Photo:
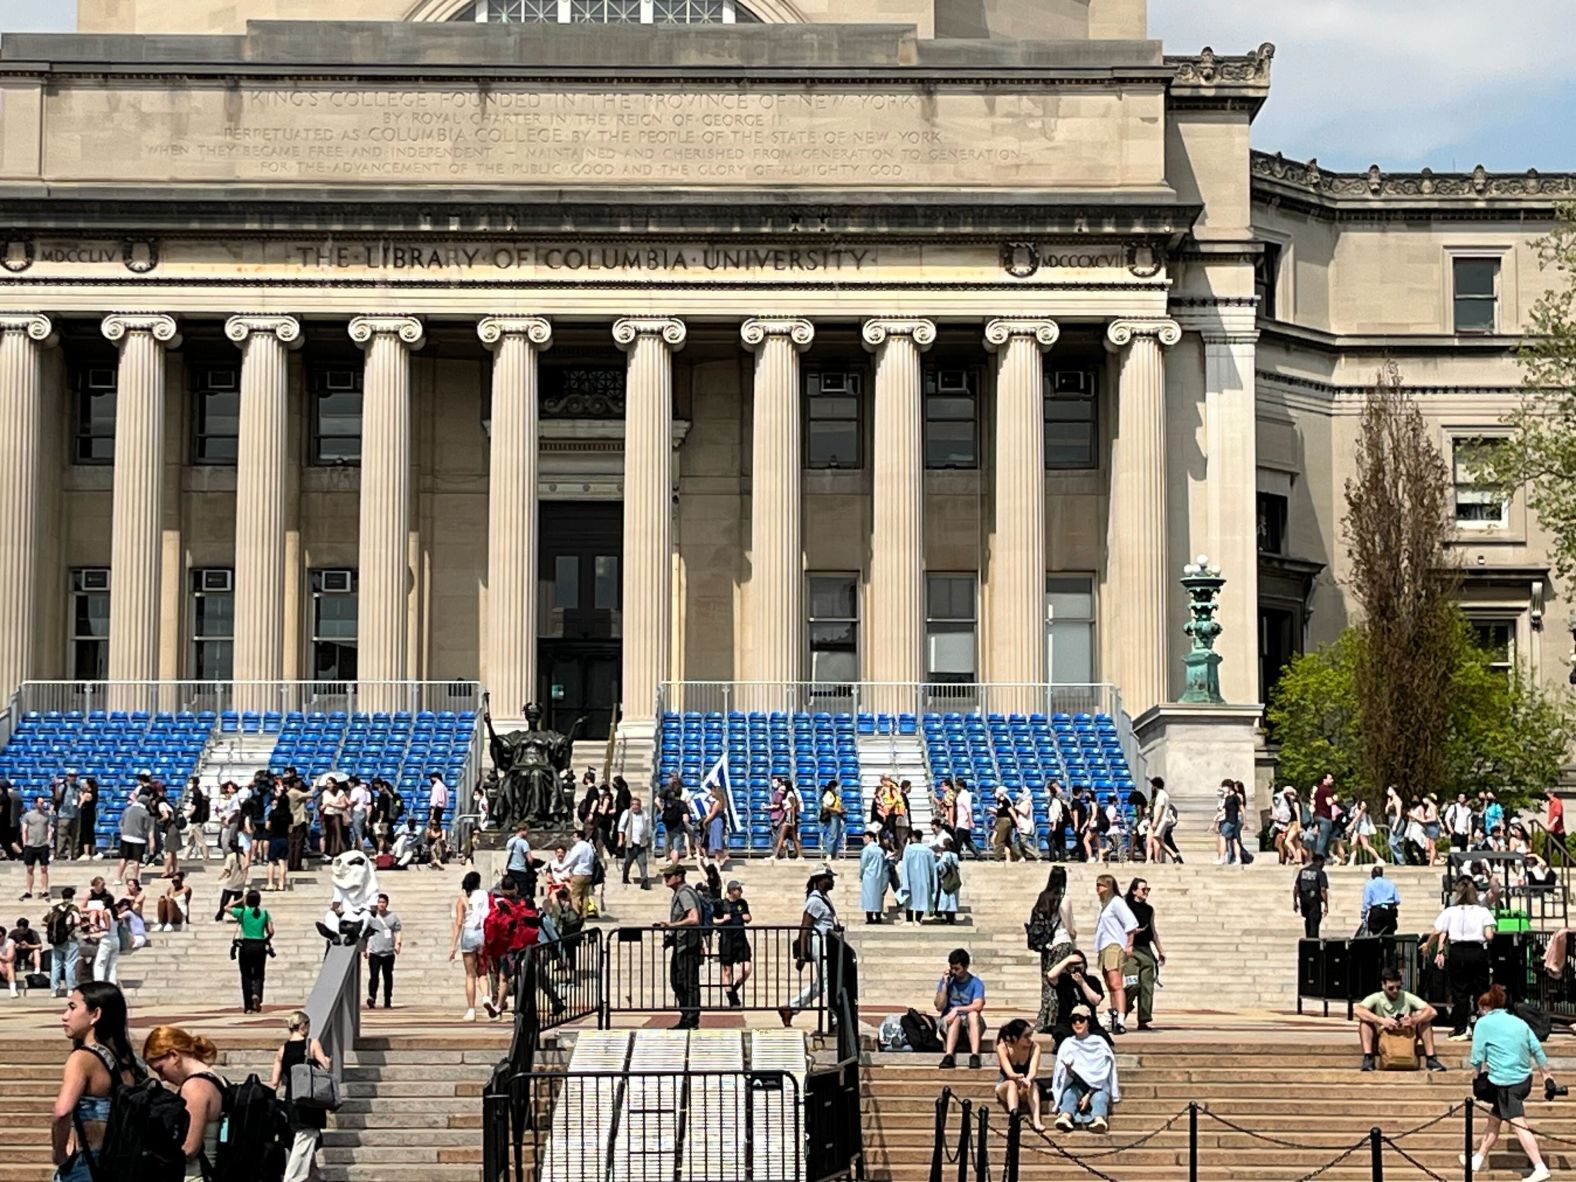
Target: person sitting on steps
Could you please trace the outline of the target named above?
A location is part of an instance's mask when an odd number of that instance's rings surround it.
[[[1355,1006],[1354,1015],[1357,1022],[1363,1054],[1361,1071],[1374,1071],[1380,1032],[1410,1034],[1423,1045],[1429,1071],[1446,1071],[1446,1066],[1436,1058],[1433,1030],[1433,1023],[1438,1014],[1435,1008],[1402,987],[1402,976],[1395,968],[1386,968],[1381,974],[1381,990],[1366,997]]]
[[[969,1067],[977,1069],[981,1066],[980,1051],[984,1030],[985,989],[983,981],[969,972],[970,956],[966,949],[958,948],[949,953],[947,972],[938,983],[934,1001],[944,1042],[944,1053],[938,1065],[942,1068],[955,1068],[955,1054],[961,1029],[967,1027],[970,1050]]]

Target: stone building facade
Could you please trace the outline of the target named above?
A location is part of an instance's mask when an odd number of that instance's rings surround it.
[[[0,581],[13,596],[0,624],[0,678],[482,680],[503,703],[541,697],[562,713],[649,722],[662,681],[1115,683],[1128,713],[1163,727],[1181,688],[1182,563],[1204,552],[1224,569],[1222,686],[1240,730],[1286,655],[1335,635],[1347,618],[1339,518],[1361,391],[1388,355],[1420,393],[1443,446],[1492,436],[1518,392],[1512,348],[1542,279],[1530,246],[1571,177],[1337,175],[1249,149],[1250,123],[1269,95],[1272,51],[1173,56],[1147,37],[1145,0],[344,0],[329,21],[308,0],[81,0],[78,36],[8,36],[0,55],[0,407]],[[1474,488],[1465,469],[1458,492],[1471,610],[1507,655],[1548,680],[1563,678],[1564,625],[1536,523]]]

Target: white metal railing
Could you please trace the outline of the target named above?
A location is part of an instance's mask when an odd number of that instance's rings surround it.
[[[1115,686],[1105,683],[1055,684],[1009,683],[846,682],[842,683],[728,681],[670,681],[658,686],[658,712],[728,712],[732,711],[877,713],[922,715],[926,713],[1106,713],[1118,718],[1122,712],[1121,697]]]

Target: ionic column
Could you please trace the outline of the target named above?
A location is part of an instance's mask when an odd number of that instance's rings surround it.
[[[876,356],[874,391],[874,468],[871,591],[872,642],[868,664],[870,679],[880,682],[917,683],[924,676],[923,645],[925,611],[923,397],[921,355],[937,338],[934,322],[916,317],[865,320],[862,331],[863,342]],[[897,693],[882,709],[913,700]]]
[[[802,434],[799,354],[813,341],[814,325],[803,318],[760,318],[744,321],[740,337],[755,353],[751,493],[751,547],[749,679],[771,683],[797,682],[803,679],[805,617],[802,520]]]
[[[1060,336],[1056,322],[1042,318],[995,319],[985,325],[985,347],[996,354],[995,536],[991,552],[989,590],[992,648],[991,681],[1039,686],[1047,680],[1045,619],[1044,384],[1043,354]],[[1011,695],[1013,710],[1033,709],[1040,696],[1028,691]]]
[[[1257,331],[1251,326],[1203,330],[1205,369],[1205,404],[1207,545],[1201,548],[1220,566],[1227,580],[1218,618],[1224,630],[1217,646],[1223,657],[1220,667],[1222,696],[1230,703],[1257,703],[1260,694],[1258,654],[1256,392],[1255,375]]]
[[[687,329],[681,320],[665,318],[624,318],[613,324],[613,340],[627,355],[624,479],[623,637],[621,689],[625,719],[638,723],[653,720],[658,684],[669,677],[672,588],[671,563],[672,427],[672,353],[684,345]]]
[[[1126,711],[1134,717],[1168,698],[1168,654],[1170,646],[1166,605],[1171,573],[1167,550],[1166,519],[1165,379],[1162,349],[1180,341],[1180,327],[1168,318],[1115,320],[1107,326],[1107,347],[1120,355],[1120,362],[1108,516],[1106,581],[1102,598],[1104,653],[1110,657],[1110,679],[1119,687]]]
[[[226,322],[225,333],[242,351],[238,441],[235,560],[234,678],[240,682],[277,681],[283,677],[285,572],[285,483],[287,468],[288,351],[302,340],[299,321],[287,315],[236,315]],[[249,710],[276,708],[280,699],[268,686],[244,685],[235,689],[238,708]]]
[[[349,336],[365,350],[362,428],[359,555],[358,665],[361,709],[390,709],[401,697],[390,687],[373,684],[408,679],[408,598],[413,583],[409,550],[411,513],[410,374],[409,354],[423,343],[422,322],[411,316],[359,316],[349,323]]]
[[[176,320],[163,314],[113,314],[102,320],[103,336],[119,346],[112,505],[110,625],[108,675],[114,681],[150,681],[158,678],[161,610],[160,587],[165,415],[165,349],[178,343]],[[116,707],[145,704],[147,696],[129,688],[110,697]]]
[[[53,326],[48,317],[36,314],[0,314],[0,421],[5,427],[0,433],[0,588],[5,588],[10,603],[0,617],[0,693],[9,696],[24,679],[37,675],[35,641],[38,629],[38,554],[41,542],[40,492],[44,483],[42,350],[53,343]]]
[[[533,316],[487,317],[478,324],[478,336],[493,352],[490,452],[488,589],[485,640],[487,684],[507,716],[514,717],[536,696],[538,485],[538,353],[551,346],[552,330],[548,320]]]

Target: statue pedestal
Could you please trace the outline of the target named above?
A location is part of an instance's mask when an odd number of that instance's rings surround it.
[[[1224,778],[1242,781],[1249,793],[1250,809],[1242,835],[1249,850],[1255,849],[1258,817],[1255,799],[1255,760],[1258,743],[1258,722],[1263,710],[1261,705],[1174,703],[1154,706],[1135,720],[1134,727],[1149,775],[1163,778],[1179,817],[1177,840],[1184,852],[1213,850],[1214,837],[1208,832],[1216,809],[1216,791]],[[1141,786],[1148,795],[1148,784]]]

